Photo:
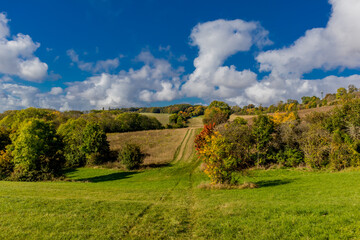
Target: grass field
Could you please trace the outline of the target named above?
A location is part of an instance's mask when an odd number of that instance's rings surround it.
[[[207,190],[197,187],[209,179],[199,170],[200,163],[194,156],[192,145],[195,129],[187,129],[180,143],[176,157],[170,166],[131,172],[108,169],[81,168],[65,173],[71,181],[29,183],[19,182],[0,182],[0,239],[358,239],[360,235],[360,171],[351,171],[334,173],[279,169],[271,170],[253,170],[243,177],[243,181],[256,183],[260,188],[237,190]]]
[[[115,133],[111,133],[107,135],[111,150],[117,151],[126,143],[133,143],[138,144],[141,148],[143,152],[147,154],[144,161],[144,165],[159,164],[164,164],[168,163],[173,160],[176,149],[179,147],[188,130],[184,128],[182,129],[174,129],[154,130],[137,132]]]
[[[164,126],[169,123],[169,116],[172,114],[160,113],[140,113],[140,114],[150,117],[154,117]]]

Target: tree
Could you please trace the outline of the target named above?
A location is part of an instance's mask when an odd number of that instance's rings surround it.
[[[108,156],[109,156],[110,150],[109,144],[107,140],[106,134],[102,131],[99,125],[95,123],[88,123],[85,127],[82,133],[83,139],[82,145],[81,145],[80,149],[85,155],[87,159],[87,163],[91,165],[94,164],[100,164],[106,161]]]
[[[135,144],[131,144],[127,143],[121,150],[119,154],[119,159],[125,166],[128,170],[138,169],[143,162],[144,158],[145,158],[145,154],[143,154],[139,146]]]
[[[337,99],[341,99],[345,97],[347,94],[347,90],[344,88],[340,88],[338,89],[337,90],[336,97]]]
[[[204,124],[214,124],[219,125],[217,124],[225,123],[229,118],[231,113],[231,109],[229,105],[224,102],[218,101],[213,101],[205,111],[203,121]]]
[[[84,166],[86,163],[86,158],[85,154],[80,147],[83,143],[83,131],[87,123],[87,121],[83,119],[79,118],[80,119],[70,119],[59,127],[57,132],[62,138],[64,145],[64,154],[66,161],[66,167],[75,167]]]
[[[351,93],[359,91],[357,90],[359,89],[354,86],[356,85],[350,84],[348,87],[348,92]]]
[[[63,166],[62,143],[59,138],[53,125],[43,120],[35,119],[31,119],[22,123],[17,133],[16,133],[11,136],[12,140],[11,153],[14,163],[14,169],[13,178],[19,180],[28,180],[32,181],[37,180],[50,179],[59,174]]]
[[[201,159],[206,163],[204,172],[210,177],[212,184],[235,183],[231,180],[233,180],[233,174],[237,169],[238,165],[238,161],[232,153],[233,146],[227,142],[225,137],[221,136],[217,131],[214,134],[206,138],[207,144],[205,144],[201,152]]]
[[[252,132],[255,140],[257,153],[257,164],[259,165],[265,163],[269,149],[271,139],[272,141],[272,136],[271,136],[274,131],[274,123],[269,116],[265,115],[259,115],[258,117],[254,119],[254,122]]]

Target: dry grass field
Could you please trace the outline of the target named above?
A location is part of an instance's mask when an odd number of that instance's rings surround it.
[[[119,133],[111,133],[107,135],[111,150],[117,151],[126,143],[134,143],[140,145],[141,148],[147,155],[144,161],[144,166],[151,165],[157,165],[164,164],[168,163],[173,160],[175,153],[177,149],[181,144],[184,138],[188,131],[188,129],[184,128],[182,129],[173,129],[155,130],[135,132]]]

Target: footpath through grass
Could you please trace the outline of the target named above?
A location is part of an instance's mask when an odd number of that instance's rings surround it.
[[[106,169],[79,168],[66,174],[74,182],[42,182],[38,183],[0,182],[0,239],[355,239],[360,237],[360,173],[356,171],[335,173],[321,172],[309,172],[298,170],[260,170],[250,171],[243,181],[253,182],[261,186],[256,189],[232,190],[205,190],[197,187],[208,178],[199,170],[199,162],[192,153],[189,159],[189,147],[183,146],[183,158],[166,167],[150,169],[139,172],[128,172]],[[191,146],[191,137],[187,137],[182,143]],[[194,136],[193,132],[188,132],[187,136]]]

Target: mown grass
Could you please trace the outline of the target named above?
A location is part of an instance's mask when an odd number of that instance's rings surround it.
[[[192,155],[189,161],[188,150],[193,137],[187,137],[183,142],[187,147],[182,147],[182,157],[169,166],[137,171],[124,171],[108,169],[82,168],[66,172],[69,181],[29,183],[21,182],[0,182],[0,239],[357,239],[360,235],[360,171],[337,172],[313,172],[297,169],[252,170],[240,177],[242,181],[255,183],[260,188],[236,190],[218,189],[210,190],[199,188],[209,180],[199,169],[200,162]],[[190,130],[187,136],[194,136]]]
[[[34,183],[0,182],[0,239],[116,239],[120,238],[149,239],[329,239],[357,239],[360,235],[360,173],[356,171],[335,173],[323,172],[309,172],[298,170],[253,170],[242,180],[256,183],[260,188],[239,190],[205,190],[197,187],[208,179],[197,169],[198,163],[194,161],[187,164],[178,163],[173,166],[137,172],[125,172],[106,169],[81,168],[66,175],[75,182],[50,182]]]

